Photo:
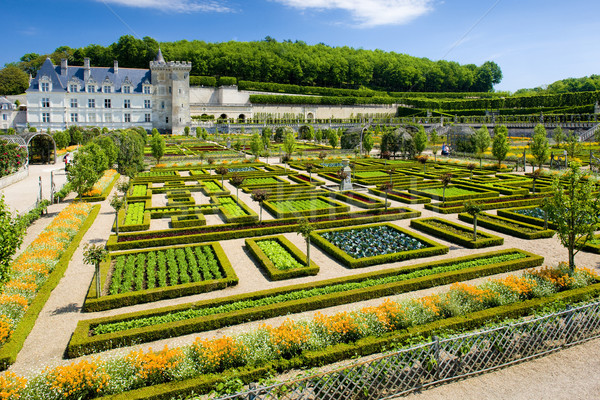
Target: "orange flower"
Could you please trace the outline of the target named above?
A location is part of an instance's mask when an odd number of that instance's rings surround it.
[[[192,344],[192,350],[193,358],[197,363],[201,365],[201,369],[206,373],[223,371],[227,369],[242,365],[244,361],[243,356],[247,349],[239,342],[233,338],[227,336],[220,338],[214,338],[210,340],[199,338]]]
[[[344,342],[348,342],[356,340],[360,337],[360,331],[359,326],[354,317],[354,316],[346,312],[337,313],[331,316],[327,316],[317,312],[315,315],[314,320],[317,324],[321,325],[325,331],[325,334],[335,337],[338,340]]]
[[[405,323],[404,319],[405,315],[405,310],[396,302],[386,298],[383,303],[378,306],[372,307],[366,307],[362,309],[362,312],[367,313],[371,313],[375,315],[377,319],[388,331],[397,330],[405,327]]]
[[[16,399],[20,399],[22,392],[25,388],[27,384],[27,379],[18,376],[12,372],[6,372],[0,376],[0,399],[3,400]]]
[[[50,387],[55,391],[62,395],[65,399],[70,398],[85,398],[94,396],[107,386],[109,376],[103,368],[99,367],[98,358],[90,361],[85,360],[65,366],[60,366],[56,367],[51,370],[47,369],[44,371],[47,373],[46,380]]]
[[[276,328],[269,326],[265,326],[265,329],[269,332],[272,344],[276,347],[277,353],[284,357],[291,357],[299,353],[302,349],[303,344],[307,343],[310,337],[310,330],[305,326],[299,324],[287,318],[286,321]]]
[[[158,352],[153,352],[151,347],[147,353],[142,350],[138,351],[133,351],[127,355],[126,359],[136,368],[138,376],[143,379],[147,379],[157,383],[168,380],[168,374],[169,370],[175,368],[181,361],[182,352],[179,348],[170,350],[165,344],[164,349]]]

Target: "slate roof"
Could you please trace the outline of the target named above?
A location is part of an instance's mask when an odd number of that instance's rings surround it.
[[[97,85],[101,86],[107,78],[113,84],[113,92],[120,92],[122,84],[127,80],[132,84],[132,93],[142,93],[142,84],[146,82],[151,83],[151,73],[149,69],[118,68],[116,75],[112,67],[90,67],[90,78],[94,80]],[[35,78],[31,82],[27,92],[35,91],[39,91],[39,79],[44,76],[48,76],[51,80],[52,84],[52,88],[51,92],[66,92],[70,82],[75,78],[79,81],[81,91],[85,91],[84,86],[84,67],[80,66],[68,66],[66,74],[61,74],[61,65],[55,66],[48,57],[39,70]]]

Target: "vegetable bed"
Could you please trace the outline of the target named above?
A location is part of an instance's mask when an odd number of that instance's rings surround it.
[[[497,216],[487,213],[480,213],[477,220],[478,225],[500,232],[508,234],[519,238],[526,239],[551,238],[556,232],[552,230],[518,221],[503,217]],[[470,214],[462,213],[458,215],[460,220],[471,223],[473,222],[473,218]]]
[[[410,226],[421,231],[456,244],[469,248],[478,248],[494,246],[503,244],[504,239],[500,237],[478,231],[476,240],[473,240],[473,229],[469,227],[439,218],[432,218],[414,219],[410,221]]]
[[[304,276],[309,276],[318,274],[319,268],[312,260],[310,267],[307,267],[306,260],[306,256],[292,243],[282,235],[257,239],[245,239],[246,246],[250,252],[259,262],[259,264],[269,278],[274,281]]]
[[[444,254],[448,252],[448,247],[404,229],[391,224],[377,224],[359,227],[341,228],[311,232],[311,239],[326,252],[348,267],[355,268],[416,258]]]

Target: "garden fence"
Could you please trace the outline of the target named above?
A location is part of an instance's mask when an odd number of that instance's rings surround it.
[[[444,339],[434,338],[431,342],[408,348],[332,371],[266,387],[259,387],[240,393],[220,398],[220,400],[262,400],[273,399],[296,400],[333,400],[342,399],[346,400],[389,399],[436,384],[492,370],[536,357],[595,338],[600,336],[600,302],[590,304],[543,316],[482,331]]]

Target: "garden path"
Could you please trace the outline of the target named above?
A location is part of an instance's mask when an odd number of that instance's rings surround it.
[[[311,248],[312,259],[322,268],[317,277],[299,278],[282,282],[270,282],[260,272],[243,247],[243,239],[228,240],[221,243],[240,280],[239,286],[215,292],[96,313],[82,313],[81,308],[93,274],[93,267],[83,264],[82,257],[83,245],[88,242],[104,243],[114,219],[114,212],[107,200],[100,203],[101,211],[75,253],[66,274],[48,300],[15,363],[10,369],[18,374],[29,375],[46,367],[69,363],[73,360],[64,360],[63,355],[71,335],[79,320],[166,306],[254,291],[258,288],[264,289],[354,274],[358,272],[344,268],[315,246]],[[487,249],[470,250],[436,239],[440,242],[450,246],[450,254],[427,258],[431,261],[499,249],[517,247],[546,257],[546,264],[555,265],[565,258],[566,252],[556,238],[528,241],[486,230],[482,230],[505,238],[505,245]],[[515,385],[529,381],[560,380],[571,387],[588,383],[587,375],[557,377],[563,365],[577,367],[577,360],[587,353],[581,345],[557,354],[564,354],[564,362],[548,369],[536,366],[538,362],[545,362],[546,358],[523,364],[527,370],[514,377]],[[214,336],[229,335],[250,330],[262,324],[278,325],[288,318],[311,318],[313,311],[225,328],[219,330],[158,341],[151,343],[105,352],[100,356],[109,357],[127,353],[133,349],[162,348],[165,344],[170,347],[192,343],[197,337],[209,338]],[[379,304],[382,299],[368,301],[324,309],[323,313],[328,314],[356,309],[366,306]],[[577,257],[578,263],[600,271],[600,257],[589,253],[580,253]],[[359,272],[366,272],[389,268],[395,265],[406,265],[422,263],[423,258],[364,268]],[[396,298],[417,297],[448,289],[444,286],[401,295]],[[304,251],[305,245],[303,238],[293,232],[284,235]],[[250,199],[250,195],[240,191],[240,199],[258,213],[259,205]],[[423,217],[441,215],[424,209],[423,205],[411,205],[410,208],[421,211]],[[483,386],[503,385],[511,377],[499,377],[495,382]],[[32,241],[42,229],[29,230],[27,240]],[[410,220],[399,220],[392,223],[407,228]],[[50,222],[51,218],[45,217],[35,223],[41,226]],[[452,385],[446,385],[423,393],[434,393]],[[456,389],[447,398],[457,397],[462,389]],[[446,216],[449,220],[458,221],[456,214]],[[392,206],[404,207],[404,204],[392,201]],[[272,219],[268,212],[263,211],[263,218]],[[497,372],[473,379],[496,376]],[[235,193],[235,189],[226,183],[226,187]],[[478,395],[477,398],[497,398]],[[50,213],[58,212],[51,208]],[[523,373],[528,379],[521,378]]]

